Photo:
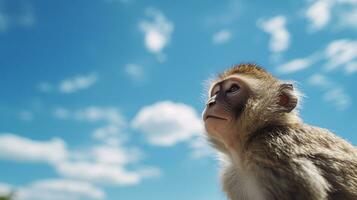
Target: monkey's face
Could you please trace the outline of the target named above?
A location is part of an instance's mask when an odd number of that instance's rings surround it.
[[[209,135],[219,140],[223,140],[230,139],[226,137],[232,136],[232,130],[236,130],[237,123],[244,109],[245,105],[251,94],[250,89],[247,83],[244,78],[237,75],[232,75],[223,80],[218,81],[212,84],[209,94],[209,98],[206,105],[205,109],[203,113],[203,118],[206,130]]]

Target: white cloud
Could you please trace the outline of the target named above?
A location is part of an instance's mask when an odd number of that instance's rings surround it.
[[[19,200],[70,200],[105,199],[105,192],[99,188],[89,183],[81,181],[61,179],[50,179],[46,180],[35,181],[28,186],[17,189],[15,198]]]
[[[151,144],[155,145],[166,146],[170,146],[174,145],[179,142],[189,140],[203,132],[203,129],[200,118],[192,107],[181,103],[176,103],[168,101],[162,101],[154,104],[143,108],[139,111],[135,117],[132,122],[132,126],[136,129],[144,133]]]
[[[357,28],[355,21],[357,20],[357,13],[356,15],[357,7],[357,1],[353,0],[317,0],[315,1],[308,1],[312,3],[310,3],[307,8],[304,12],[305,17],[306,17],[310,24],[309,29],[312,31],[316,31],[321,30],[331,23],[335,22],[338,28]]]
[[[147,9],[146,10],[146,14],[149,19],[143,20],[139,23],[139,27],[142,32],[144,33],[145,37],[145,45],[146,47],[150,52],[162,57],[162,53],[163,49],[167,46],[170,41],[172,32],[173,32],[174,28],[174,24],[166,18],[164,14],[160,11],[157,9],[153,8],[149,8]]]
[[[120,166],[102,163],[94,162],[68,162],[59,164],[57,167],[58,172],[64,176],[74,178],[102,183],[112,184],[117,185],[130,185],[137,184],[141,181],[141,177],[138,173],[132,172],[127,171]]]
[[[300,59],[295,59],[281,65],[277,68],[277,70],[279,73],[286,74],[297,72],[305,69],[309,67],[313,64],[313,60],[308,58],[298,58]]]
[[[38,162],[55,163],[60,162],[66,159],[68,153],[64,141],[58,138],[55,138],[48,141],[37,141],[33,140],[13,134],[9,133],[4,133],[0,135],[0,158],[10,160],[19,161]]]
[[[2,196],[9,195],[12,191],[12,186],[8,184],[4,183],[0,183],[0,196]]]
[[[60,83],[58,83],[58,86],[45,81],[41,82],[37,85],[37,88],[40,92],[47,93],[53,92],[54,90],[58,90],[58,92],[66,94],[77,92],[81,90],[87,89],[92,86],[98,81],[98,77],[95,73],[91,73],[91,74],[80,75],[60,81]]]
[[[357,72],[357,40],[345,39],[339,39],[330,42],[324,50],[318,51],[312,54],[307,57],[303,58],[294,59],[277,67],[277,71],[283,74],[293,73],[299,71],[303,70],[309,67],[313,64],[318,61],[322,61],[325,71],[329,72],[336,69],[343,69],[347,75],[353,74],[353,73]]]
[[[111,164],[115,164],[122,165],[130,163],[137,162],[142,156],[142,154],[140,150],[136,149],[125,149],[121,148],[118,146],[100,145],[102,146],[97,146],[93,147],[92,152],[93,157],[96,161],[100,163]]]
[[[349,64],[357,61],[357,40],[341,39],[340,40],[336,40],[331,42],[327,47],[325,51],[325,56],[327,61],[326,66],[327,70],[332,70],[341,67],[345,68],[346,72],[352,72],[353,70],[351,71],[351,65],[350,67],[346,69],[346,67]]]
[[[132,80],[137,81],[142,81],[144,79],[145,75],[143,67],[139,65],[130,63],[130,64],[125,65],[125,71],[129,76]]]
[[[322,74],[315,74],[310,77],[309,76],[308,82],[309,84],[320,88],[324,93],[323,97],[324,101],[328,103],[332,103],[336,108],[340,110],[344,110],[350,106],[352,102],[350,97],[345,91],[343,87],[326,76]]]
[[[127,138],[123,131],[126,125],[126,122],[119,110],[113,107],[103,107],[91,106],[86,108],[73,111],[68,110],[64,108],[57,108],[54,113],[55,117],[62,119],[73,120],[92,123],[102,122],[105,125],[101,125],[93,131],[93,138],[105,144],[102,145],[96,145],[82,151],[72,152],[72,158],[55,166],[57,170],[62,176],[95,182],[116,185],[132,185],[140,183],[144,178],[159,175],[159,169],[151,167],[144,167],[139,170],[126,170],[127,166],[138,162],[143,157],[143,153],[139,148],[125,147],[124,144]],[[152,169],[155,169],[157,173],[146,174]]]
[[[329,23],[331,16],[331,8],[333,4],[334,0],[315,0],[317,1],[313,1],[312,5],[310,5],[307,9],[305,13],[306,18],[310,21],[311,25],[310,24],[310,29],[314,31],[319,30],[323,28]]]
[[[109,144],[120,143],[119,139],[125,140],[125,134],[123,129],[125,128],[127,123],[124,117],[117,108],[113,107],[105,107],[91,106],[86,108],[72,111],[64,108],[56,108],[53,113],[56,118],[64,120],[73,120],[92,123],[97,122],[104,122],[104,124],[94,130],[92,134],[93,138],[99,141],[105,142]]]
[[[230,30],[224,29],[222,30],[221,30],[217,32],[213,35],[212,40],[214,44],[223,44],[227,42],[232,38],[232,34]]]
[[[284,51],[288,49],[290,42],[290,35],[286,27],[286,17],[282,16],[277,16],[266,20],[262,20],[258,22],[258,26],[264,31],[271,35],[271,38],[269,44],[270,50],[275,53],[279,53]]]
[[[75,77],[61,81],[60,85],[59,86],[59,91],[63,93],[72,93],[76,92],[80,90],[86,89],[90,87],[94,84],[95,84],[98,78],[96,74],[92,73],[93,74],[83,75],[79,75]]]
[[[113,107],[103,107],[91,106],[86,108],[75,111],[74,114],[75,119],[83,121],[95,122],[98,121],[105,121],[109,123],[114,124],[118,126],[122,126],[125,125],[124,117],[122,115],[119,111],[119,110]]]
[[[141,167],[141,169],[128,171],[126,168],[142,159],[143,154],[138,148],[128,148],[118,144],[112,145],[96,145],[82,149],[82,152],[74,151],[69,151],[63,141],[59,139],[52,139],[51,141],[43,142],[37,141],[11,134],[2,134],[0,137],[0,159],[28,162],[42,162],[47,163],[54,167],[59,174],[66,177],[113,185],[131,185],[140,183],[145,178],[156,176],[160,174],[160,170],[153,167]]]
[[[145,178],[150,177],[154,177],[160,174],[160,170],[153,167],[144,167],[139,170],[126,170],[127,166],[138,162],[143,158],[143,154],[138,148],[125,148],[124,146],[114,145],[97,145],[78,153],[75,159],[69,160],[56,165],[56,169],[62,176],[104,184],[117,185],[134,185],[140,183]],[[143,171],[156,170],[157,174],[151,173],[152,174],[143,173],[142,169]]]

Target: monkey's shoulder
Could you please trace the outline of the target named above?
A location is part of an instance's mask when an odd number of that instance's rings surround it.
[[[280,126],[273,126],[264,128],[253,134],[248,140],[247,146],[247,150],[257,155],[255,156],[263,155],[267,155],[267,154],[276,158],[279,157],[286,159],[292,156],[323,154],[339,154],[342,156],[345,154],[354,155],[357,159],[357,149],[347,141],[339,137],[330,131],[319,127],[312,126],[307,124],[299,123],[300,124],[295,124]]]

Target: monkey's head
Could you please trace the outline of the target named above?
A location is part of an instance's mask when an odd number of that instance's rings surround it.
[[[298,96],[291,83],[286,83],[279,80],[259,66],[252,64],[239,64],[223,72],[211,85],[209,91],[209,95],[203,115],[204,124],[207,132],[210,137],[223,142],[234,141],[234,137],[241,135],[248,135],[256,130],[265,126],[288,123],[293,123],[299,120],[294,108],[297,106]]]

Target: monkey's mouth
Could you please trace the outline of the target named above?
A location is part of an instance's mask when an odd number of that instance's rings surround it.
[[[223,120],[227,120],[228,119],[219,116],[213,115],[207,115],[204,120],[205,121],[210,118],[215,119]]]

